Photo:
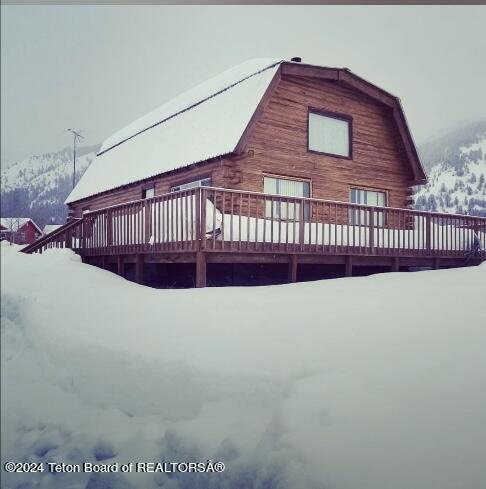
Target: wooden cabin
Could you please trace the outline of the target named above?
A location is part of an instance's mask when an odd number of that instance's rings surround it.
[[[294,57],[291,61],[267,59],[249,60],[186,92],[114,134],[104,142],[96,158],[66,200],[72,224],[81,238],[70,234],[70,244],[93,264],[115,264],[119,272],[127,261],[136,263],[138,279],[143,275],[143,262],[195,263],[199,287],[206,283],[206,263],[288,262],[290,280],[297,280],[298,264],[343,264],[348,275],[359,263],[384,264],[397,270],[402,266],[437,265],[439,259],[468,257],[472,249],[476,260],[484,246],[484,219],[411,211],[413,187],[427,180],[398,98],[345,69],[309,65]]]
[[[42,231],[36,223],[30,218],[21,217],[17,218],[6,217],[0,219],[0,236],[2,240],[6,240],[11,243],[23,245],[33,243],[43,235]]]

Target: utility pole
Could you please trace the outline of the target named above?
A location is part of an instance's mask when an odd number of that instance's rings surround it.
[[[83,139],[84,137],[79,133],[82,131],[71,129],[67,129],[67,131],[71,132],[73,135],[73,188],[75,187],[76,163],[76,144],[79,139]]]

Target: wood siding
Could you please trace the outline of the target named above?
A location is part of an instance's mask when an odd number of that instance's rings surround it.
[[[265,174],[295,177],[311,181],[311,197],[348,202],[351,187],[369,188],[387,191],[388,205],[394,207],[407,207],[413,176],[390,109],[364,95],[340,86],[336,83],[303,77],[284,76],[256,124],[248,142],[248,149],[254,156],[240,162],[242,182],[231,188],[263,192],[263,178]],[[352,117],[353,154],[351,159],[307,152],[307,129],[309,108],[340,113]]]
[[[286,75],[281,78],[250,133],[244,153],[239,156],[224,157],[204,164],[195,165],[73,203],[69,206],[71,216],[81,217],[82,209],[95,210],[142,198],[142,189],[150,182],[155,183],[155,196],[165,194],[175,185],[211,175],[213,186],[232,189],[263,192],[263,179],[265,175],[278,175],[309,180],[311,184],[311,197],[348,202],[351,187],[368,188],[386,191],[389,207],[405,207],[409,205],[413,175],[390,108],[361,93],[334,82],[306,77]],[[312,153],[307,150],[309,108],[344,114],[352,118],[352,159]]]
[[[140,199],[142,198],[142,189],[146,187],[148,183],[153,183],[155,190],[155,196],[162,195],[168,193],[172,187],[182,183],[210,176],[212,179],[212,184],[219,187],[227,187],[225,175],[229,173],[225,170],[228,163],[226,158],[221,158],[216,161],[202,165],[196,165],[192,167],[179,170],[169,175],[163,175],[159,176],[139,182],[86,199],[74,203],[69,205],[71,215],[75,217],[81,217],[83,208],[92,211],[115,205]]]

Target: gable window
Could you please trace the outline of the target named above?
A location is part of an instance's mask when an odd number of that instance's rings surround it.
[[[147,199],[151,198],[155,196],[155,187],[154,185],[150,185],[143,188],[142,189],[142,199]]]
[[[351,119],[344,116],[309,111],[308,128],[308,150],[346,158],[351,158]]]
[[[284,178],[270,177],[264,177],[264,193],[288,197],[310,197],[310,182],[306,181],[296,180]],[[297,202],[273,201],[266,200],[266,217],[277,219],[291,219],[289,220],[299,219],[300,213],[300,203]],[[308,219],[308,203],[304,203],[304,218]]]
[[[211,177],[201,179],[185,183],[175,186],[171,187],[170,192],[178,192],[176,191],[186,190],[194,188],[201,187],[211,186]]]
[[[350,202],[356,204],[368,205],[380,207],[385,207],[387,204],[387,195],[385,191],[380,191],[356,188],[351,188],[350,193]],[[355,210],[351,210],[351,224],[364,225],[369,225],[369,210],[353,209]],[[375,225],[382,226],[384,223],[384,216],[382,211],[374,211],[374,221]]]

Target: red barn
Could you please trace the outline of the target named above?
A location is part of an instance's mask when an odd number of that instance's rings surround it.
[[[42,236],[42,231],[32,219],[19,217],[17,218],[1,218],[0,225],[0,239],[4,240],[5,239],[12,243],[19,244],[33,244],[38,238]]]

